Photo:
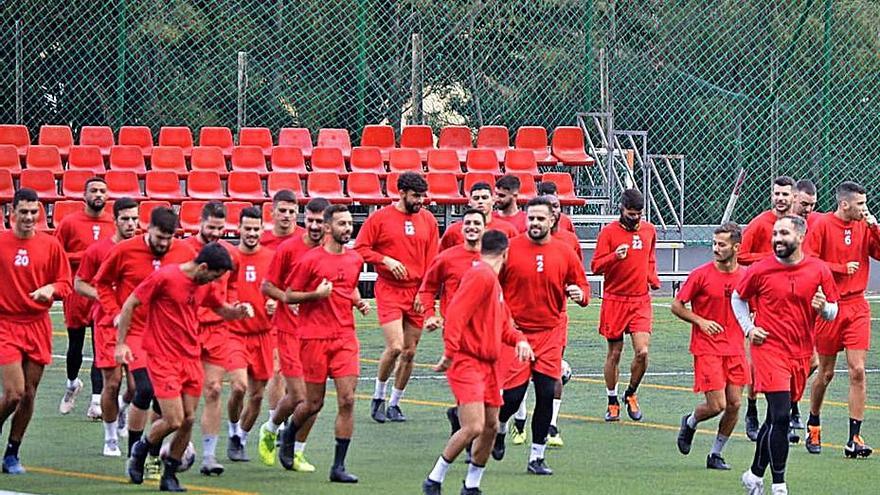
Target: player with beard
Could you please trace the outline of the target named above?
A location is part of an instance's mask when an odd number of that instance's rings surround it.
[[[367,263],[375,265],[378,277],[375,287],[378,320],[382,328],[386,344],[379,364],[370,414],[377,423],[406,421],[399,405],[413,368],[413,361],[424,323],[424,314],[414,311],[413,304],[425,272],[438,251],[438,225],[433,215],[422,207],[426,197],[427,183],[421,174],[406,171],[398,177],[399,200],[395,204],[384,207],[368,217],[357,236],[355,247]],[[388,379],[397,364],[394,385],[386,413],[385,398]]]
[[[500,276],[505,298],[517,328],[524,333],[536,357],[532,362],[516,362],[512,349],[508,349],[502,367],[505,374],[502,386],[504,390],[504,403],[499,416],[501,423],[492,454],[497,461],[503,458],[507,421],[519,407],[531,377],[535,388],[535,406],[532,422],[532,442],[527,469],[530,474],[549,475],[553,473],[545,461],[545,447],[552,414],[555,383],[562,374],[562,354],[567,332],[565,310],[566,298],[585,307],[589,300],[589,287],[582,263],[568,246],[553,239],[550,231],[553,221],[552,205],[545,197],[531,199],[527,206],[529,230],[526,236],[518,236],[511,241],[508,259]]]
[[[127,398],[119,396],[122,378],[122,366],[117,363],[114,355],[116,343],[116,327],[97,324],[106,321],[100,304],[93,304],[90,317],[94,325],[93,336],[95,353],[93,362],[102,374],[103,382],[101,405],[104,433],[103,456],[120,457],[121,453],[118,443],[120,433],[126,434],[125,425],[125,415],[135,387],[131,386],[126,394]],[[113,213],[117,230],[112,236],[92,244],[83,255],[74,280],[74,288],[82,296],[94,301],[98,298],[97,291],[91,283],[101,264],[116,244],[135,236],[138,226],[138,204],[132,198],[125,197],[115,200],[113,207]]]
[[[486,219],[486,230],[499,230],[510,238],[518,236],[520,232],[512,225],[504,220],[500,220],[492,216],[494,201],[491,188],[489,184],[485,182],[476,182],[471,187],[469,195],[469,207],[481,211]],[[441,252],[447,249],[461,245],[464,241],[462,232],[463,222],[459,221],[449,225],[440,241],[440,248]]]
[[[296,194],[290,190],[284,189],[279,191],[273,196],[272,205],[272,229],[264,232],[261,237],[260,242],[263,246],[276,250],[281,243],[298,232],[296,221],[298,211]]]
[[[619,421],[620,407],[617,392],[620,362],[625,334],[630,334],[634,355],[631,366],[630,381],[624,395],[624,401],[628,416],[635,421],[641,421],[642,415],[636,393],[647,368],[653,316],[650,290],[659,289],[660,285],[656,267],[656,231],[654,226],[642,218],[644,198],[640,192],[634,189],[626,189],[621,196],[619,221],[603,227],[599,234],[591,265],[593,273],[604,275],[603,300],[600,313],[599,332],[606,340],[608,348],[604,370],[608,404],[605,415],[605,421]]]
[[[677,443],[679,451],[686,455],[690,452],[697,424],[722,414],[713,447],[706,460],[707,469],[729,470],[730,466],[723,460],[722,451],[736,425],[743,387],[750,379],[749,366],[745,356],[743,332],[730,307],[730,296],[744,276],[745,270],[739,267],[736,258],[741,240],[741,229],[734,223],[726,223],[715,230],[713,238],[713,261],[702,265],[691,272],[672,304],[671,311],[677,317],[692,324],[690,350],[694,358],[694,391],[705,393],[705,402],[698,404],[693,412],[682,417]],[[685,307],[690,302],[691,309]]]
[[[838,313],[838,291],[830,270],[824,261],[803,254],[802,244],[806,230],[806,222],[800,216],[788,215],[776,221],[773,228],[772,239],[775,256],[765,258],[751,266],[732,294],[732,305],[736,318],[750,342],[752,363],[754,370],[754,390],[765,395],[768,407],[767,417],[758,434],[754,458],[751,468],[744,472],[741,479],[748,494],[763,494],[763,476],[769,465],[772,476],[772,494],[777,495],[787,494],[785,471],[789,447],[787,436],[790,418],[790,405],[792,396],[801,394],[805,386],[814,349],[815,321],[819,317],[831,322]],[[754,308],[754,323],[750,317]]]
[[[133,446],[127,472],[133,484],[143,483],[147,456],[151,450],[160,449],[164,437],[174,434],[168,456],[163,459],[164,468],[159,485],[160,491],[181,492],[186,491],[180,484],[176,476],[184,451],[189,443],[196,410],[203,386],[203,371],[200,358],[201,350],[199,331],[201,320],[198,314],[199,308],[210,307],[225,319],[230,320],[254,316],[253,308],[245,304],[229,305],[221,291],[221,285],[212,283],[234,267],[227,249],[214,241],[203,247],[193,261],[163,266],[143,280],[127,298],[121,310],[119,321],[119,338],[115,353],[118,361],[129,363],[134,357],[124,338],[132,326],[135,311],[139,309],[146,313],[143,348],[147,355],[147,368],[150,379],[155,386],[155,396],[163,417],[153,422],[150,432]]]
[[[357,286],[364,261],[359,252],[344,247],[350,240],[353,228],[352,216],[345,205],[328,206],[324,213],[325,240],[322,246],[316,247],[301,257],[286,283],[286,304],[298,304],[297,329],[301,344],[301,356],[306,386],[306,400],[299,403],[291,417],[289,428],[294,436],[298,426],[323,408],[327,378],[334,379],[337,401],[337,414],[335,424],[335,455],[329,478],[331,482],[358,483],[358,478],[346,470],[345,460],[353,432],[355,392],[359,374],[359,342],[356,335],[352,308],[356,308],[364,315],[369,313],[369,305],[361,297]]]
[[[515,227],[519,233],[524,233],[527,231],[527,216],[525,211],[520,209],[517,202],[521,184],[520,179],[514,175],[507,174],[496,180],[495,185],[495,204],[496,210],[491,213],[494,218],[506,221]]]
[[[791,210],[793,214],[803,217],[807,221],[808,231],[812,228],[815,222],[823,215],[815,210],[817,202],[817,190],[815,185],[811,180],[805,179],[799,181],[795,184]]]
[[[6,286],[0,293],[0,375],[2,379],[3,393],[0,399],[0,428],[11,415],[12,421],[2,465],[3,473],[22,474],[26,471],[19,460],[19,448],[33,413],[36,392],[45,367],[52,361],[52,325],[49,312],[55,296],[62,298],[71,292],[70,264],[60,243],[50,235],[36,231],[36,223],[41,209],[36,191],[23,187],[14,193],[12,205],[13,211],[12,228],[0,234],[0,278]]]
[[[557,196],[558,190],[557,185],[551,181],[543,181],[538,185],[537,190],[538,196]],[[569,231],[575,234],[575,229],[573,223],[569,217],[560,211],[559,218],[557,222],[559,229]]]
[[[274,329],[277,333],[277,354],[279,363],[280,389],[287,392],[273,404],[270,397],[269,420],[261,426],[258,448],[261,461],[268,466],[274,465],[276,442],[284,424],[301,401],[305,400],[305,385],[300,357],[300,345],[296,330],[295,314],[287,304],[279,304],[272,321]],[[308,251],[322,244],[325,237],[323,212],[331,205],[325,198],[311,198],[305,209],[305,233],[286,240],[276,250],[262,284],[263,295],[282,303],[285,301],[284,283],[290,276],[297,261]],[[285,469],[301,472],[315,472],[315,467],[308,462],[304,453],[308,435],[318,415],[313,415],[297,428],[295,439],[291,434],[282,434],[278,458]]]
[[[122,306],[138,284],[164,265],[182,263],[193,259],[195,253],[190,246],[173,239],[178,223],[178,216],[168,207],[159,207],[152,211],[147,233],[118,243],[111,250],[102,263],[93,280],[102,312],[102,320],[96,323],[98,326],[119,328],[119,320]],[[129,437],[129,454],[133,445],[142,437],[147,419],[147,413],[153,398],[153,388],[148,375],[146,357],[142,344],[144,338],[146,311],[142,308],[134,312],[130,329],[122,341],[117,334],[117,345],[122,342],[131,350],[132,358],[126,363],[116,362],[121,365],[126,364],[135,381],[135,392],[127,421]],[[152,452],[147,467],[147,479],[159,479],[161,463],[157,446]]]
[[[93,177],[84,182],[84,210],[66,216],[56,228],[55,235],[66,251],[71,264],[71,272],[76,273],[86,249],[95,243],[114,235],[114,219],[104,209],[107,196],[107,186],[103,178]],[[75,406],[75,401],[83,386],[78,376],[83,360],[83,350],[86,328],[92,323],[89,317],[92,309],[93,301],[80,295],[74,291],[64,301],[63,305],[68,337],[66,364],[67,381],[65,391],[59,406],[60,414],[69,414]],[[102,377],[93,360],[90,376],[92,395],[86,417],[96,421],[101,419],[101,407]]]

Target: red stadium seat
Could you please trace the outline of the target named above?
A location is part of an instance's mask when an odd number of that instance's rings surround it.
[[[68,170],[64,172],[62,179],[62,195],[69,199],[82,199],[84,194],[85,186],[85,182],[89,179],[95,176],[95,174],[88,170]]]
[[[428,154],[427,167],[429,173],[454,173],[460,179],[463,175],[461,164],[456,151],[451,149],[438,149],[436,150],[430,150]]]
[[[202,200],[221,200],[226,199],[223,189],[220,174],[215,171],[198,170],[200,171],[192,171],[187,178],[187,193],[190,198]]]
[[[352,172],[367,173],[371,173],[383,177],[387,175],[382,154],[380,148],[374,147],[368,147],[363,146],[353,148],[350,160],[350,165]]]
[[[311,168],[313,172],[332,172],[344,176],[348,173],[345,167],[345,160],[341,149],[334,147],[326,147],[318,146],[313,149],[311,160]]]
[[[150,128],[143,126],[124,126],[120,128],[118,136],[118,144],[128,146],[137,146],[141,151],[144,158],[150,158],[154,144],[152,134]]]
[[[423,170],[421,157],[418,150],[410,148],[396,148],[391,151],[389,158],[389,171],[398,173],[409,172],[417,172],[421,173]]]
[[[390,172],[386,178],[385,185],[386,183],[386,190],[387,194],[393,201],[397,201],[399,198],[399,190],[397,184],[400,174],[396,172]]]
[[[0,144],[0,170],[5,170],[14,176],[18,176],[22,170],[20,157],[19,157],[17,148],[13,145],[9,144]]]
[[[313,147],[313,143],[309,129],[305,128],[283,128],[279,130],[278,146],[292,146],[300,149],[305,159],[307,160],[311,158]]]
[[[129,170],[110,170],[105,174],[105,178],[108,188],[108,197],[115,199],[123,197],[129,197],[133,199],[141,199],[145,197],[142,193],[137,174]]]
[[[79,145],[85,145],[98,146],[102,157],[109,157],[110,151],[115,144],[114,135],[112,129],[106,126],[84,126],[80,128],[79,141]]]
[[[221,151],[222,155],[227,158],[231,156],[232,150],[234,146],[233,137],[230,129],[226,127],[201,127],[199,134],[199,147],[218,147]]]
[[[306,189],[309,197],[322,197],[333,203],[349,204],[353,201],[344,195],[341,181],[339,175],[331,172],[312,172],[307,178],[307,184]]]
[[[145,183],[145,191],[147,196],[153,200],[165,200],[173,202],[179,202],[187,197],[182,193],[180,182],[176,173],[171,171],[159,170],[152,170],[147,172]]]
[[[266,200],[259,174],[252,171],[237,171],[233,170],[229,175],[227,181],[227,187],[228,195],[231,199],[236,200],[260,202]]]
[[[419,154],[422,161],[427,161],[427,154],[430,149],[434,149],[433,132],[430,126],[422,125],[411,125],[404,127],[401,134],[400,143],[400,148],[413,148],[419,151]]]
[[[0,125],[0,144],[7,144],[15,146],[19,157],[22,158],[27,154],[27,151],[31,143],[29,132],[27,127],[23,125],[17,125],[8,124],[4,125]]]
[[[4,169],[0,169],[0,201],[8,201],[12,200],[15,192],[15,190],[12,173],[8,170]],[[2,208],[0,208],[0,212],[2,212]]]
[[[510,139],[507,127],[503,126],[483,126],[478,131],[476,147],[495,150],[499,162],[503,161],[505,157],[505,153],[510,149]]]
[[[188,200],[182,202],[179,211],[179,216],[180,226],[184,232],[189,233],[199,232],[201,220],[201,212],[207,201],[198,201]]]
[[[190,157],[193,146],[193,136],[191,130],[186,126],[162,126],[159,132],[159,146],[172,146],[181,148],[185,157]]]
[[[183,149],[175,146],[167,146],[161,145],[153,148],[151,163],[151,170],[156,171],[168,171],[173,172],[180,177],[184,177],[188,174]]]
[[[242,146],[236,146],[233,150],[231,160],[231,167],[232,171],[246,171],[255,172],[263,176],[268,175],[268,170],[266,166],[265,156],[263,150],[258,146],[251,146],[246,145]]]
[[[446,126],[441,129],[439,137],[438,147],[441,149],[451,149],[456,151],[459,161],[463,163],[466,159],[469,150],[473,148],[473,142],[470,128],[465,126]]]
[[[469,196],[470,189],[476,182],[484,182],[489,183],[490,187],[494,186],[495,178],[494,174],[482,172],[467,172],[464,177],[463,184],[463,193],[465,196]]]
[[[586,153],[585,148],[585,143],[583,131],[579,127],[573,126],[562,126],[556,128],[552,136],[551,149],[553,156],[557,158],[563,165],[572,166],[587,166],[595,164],[595,160]]]
[[[564,172],[560,173],[545,173],[542,177],[542,182],[551,182],[557,185],[557,196],[562,206],[581,206],[587,203],[585,200],[577,197],[571,175]]]
[[[52,223],[55,228],[59,226],[63,218],[73,213],[76,213],[84,210],[85,204],[83,200],[65,200],[61,201],[56,201],[53,206]]]
[[[504,163],[506,173],[525,174],[530,174],[535,177],[540,177],[540,173],[538,167],[535,155],[531,150],[515,149],[511,149],[506,152]]]
[[[349,160],[351,153],[351,142],[348,130],[344,129],[323,128],[319,130],[317,141],[317,147],[323,147],[336,148],[340,149],[345,160]]]
[[[383,205],[390,204],[392,200],[383,194],[378,174],[370,172],[353,172],[349,175],[347,183],[349,196],[355,204],[372,205]],[[354,150],[352,157],[354,159]]]
[[[273,141],[271,133],[269,129],[264,127],[244,127],[239,132],[239,146],[255,146],[261,148],[263,154],[267,158],[271,156],[273,145]]]
[[[305,164],[304,156],[301,149],[291,146],[277,146],[272,149],[270,160],[272,172],[293,173],[299,174],[302,178],[309,174]]]
[[[510,174],[520,179],[520,188],[517,199],[517,203],[525,204],[531,199],[537,196],[537,188],[535,178],[531,173],[512,173]]]
[[[146,200],[139,203],[139,222],[141,230],[145,230],[149,227],[150,219],[153,210],[159,207],[171,208],[171,203],[167,201],[157,200]]]
[[[95,175],[103,175],[106,170],[101,150],[98,146],[92,145],[79,145],[70,147],[68,159],[68,170],[86,170]]]
[[[118,145],[112,147],[109,160],[110,170],[123,171],[131,171],[136,173],[141,176],[145,174],[146,170],[142,148],[134,145]]]
[[[285,189],[290,190],[295,194],[299,203],[304,204],[307,200],[303,191],[300,175],[296,173],[288,172],[273,172],[268,176],[267,187],[269,197],[273,197],[278,192]]]
[[[43,145],[55,146],[63,159],[68,156],[70,148],[73,144],[73,139],[72,132],[69,126],[63,125],[44,125],[40,127],[38,139],[38,144]]]
[[[548,143],[547,131],[544,127],[536,126],[523,126],[518,129],[515,140],[515,148],[532,150],[539,165],[554,165],[558,162],[552,155]]]
[[[465,169],[469,172],[479,172],[497,175],[501,174],[500,166],[496,154],[494,150],[484,149],[473,149],[468,152]]]
[[[61,157],[58,148],[53,145],[34,145],[29,148],[26,157],[26,167],[29,169],[47,170],[59,176],[63,173],[63,169]]]
[[[43,169],[24,169],[20,176],[19,188],[29,188],[35,190],[38,195],[40,200],[52,202],[56,200],[64,199],[60,194],[59,196],[55,177],[52,171]]]
[[[226,223],[227,225],[227,232],[237,232],[239,228],[241,211],[246,208],[253,206],[253,203],[245,201],[229,201],[224,203],[226,207],[227,213]]]
[[[191,173],[195,171],[212,171],[217,173],[224,178],[228,175],[228,171],[224,154],[221,148],[216,146],[199,146],[193,148],[190,165]]]
[[[442,205],[463,205],[469,201],[459,192],[459,181],[454,173],[445,173],[441,172],[435,173],[430,172],[425,176],[428,184],[427,197],[431,202]]]
[[[264,202],[261,207],[264,227],[264,230],[272,230],[274,224],[272,216],[273,205],[272,202]]]
[[[374,147],[379,148],[383,162],[388,162],[390,151],[395,148],[396,138],[393,127],[389,125],[368,125],[364,127],[361,138],[361,147]]]

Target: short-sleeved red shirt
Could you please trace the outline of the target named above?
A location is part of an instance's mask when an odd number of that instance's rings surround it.
[[[420,287],[418,296],[424,307],[429,310],[433,309],[436,295],[440,292],[440,314],[445,316],[447,307],[457,291],[461,278],[465,272],[475,265],[480,259],[480,251],[468,251],[463,244],[443,251],[434,259],[429,267]]]
[[[459,221],[450,225],[446,230],[440,241],[440,250],[443,251],[462,244],[464,241],[464,236],[462,232],[463,222]],[[484,228],[487,230],[497,230],[503,233],[510,239],[519,235],[520,233],[512,224],[502,219],[495,218]]]
[[[265,275],[265,279],[279,289],[284,291],[287,287],[285,285],[297,261],[307,252],[314,248],[304,240],[306,234],[301,234],[285,240],[280,244],[273,257]],[[296,316],[287,304],[279,304],[272,321],[278,331],[286,333],[294,333],[296,328]]]
[[[238,258],[239,266],[237,282],[238,301],[250,303],[255,313],[254,317],[231,321],[229,325],[230,330],[237,333],[247,333],[252,334],[265,332],[271,330],[271,321],[265,310],[266,299],[261,290],[261,285],[274,254],[272,250],[261,246],[256,252],[246,254],[238,249]],[[286,306],[284,303],[278,306]]]
[[[516,214],[508,216],[501,215],[501,212],[496,210],[492,214],[493,218],[505,221],[509,223],[515,227],[519,233],[525,233],[527,229],[527,213],[523,210],[519,210]]]
[[[727,356],[744,354],[744,334],[732,310],[731,295],[745,275],[745,268],[739,267],[731,273],[719,271],[711,261],[692,271],[676,296],[677,300],[683,303],[690,303],[693,312],[703,318],[714,321],[722,326],[724,330],[721,334],[708,335],[701,330],[697,324],[692,326],[690,350],[693,355],[706,355]]]

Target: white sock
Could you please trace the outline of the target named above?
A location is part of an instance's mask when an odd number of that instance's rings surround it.
[[[111,440],[118,440],[117,421],[115,420],[111,422],[103,422],[105,439],[105,442]]]
[[[239,436],[238,433],[240,423],[238,422],[233,422],[229,421],[228,424],[228,435],[230,439],[234,436]]]
[[[485,466],[478,466],[472,463],[468,464],[468,469],[464,485],[467,488],[478,488],[480,484],[483,473],[485,469]]]
[[[404,390],[393,387],[389,403],[389,406],[398,406],[401,399],[404,393]]]
[[[375,388],[373,398],[376,399],[384,400],[386,395],[387,381],[381,381],[377,378],[375,382]]]
[[[616,386],[612,389],[606,389],[607,396],[610,397],[615,397],[618,395],[617,390],[617,386]]]
[[[709,454],[716,454],[720,456],[724,447],[730,437],[719,434],[717,434],[712,448]]]
[[[686,421],[688,426],[693,429],[695,429],[697,425],[698,421],[696,419],[695,411],[688,416],[688,417]]]
[[[525,421],[527,417],[527,394],[525,394],[520,404],[518,409],[514,415],[514,420],[520,420]]]
[[[543,459],[545,451],[546,445],[533,443],[532,442],[531,447],[529,459],[529,462],[533,461],[537,459]]]
[[[218,438],[216,435],[203,435],[203,457],[216,457],[216,449]]]
[[[270,432],[274,434],[277,434],[279,429],[280,424],[275,424],[271,419],[265,423],[266,429]]]
[[[778,484],[775,483],[771,484],[771,493],[775,492],[778,490],[782,491],[782,493],[787,493],[787,487],[786,483],[780,483]]]
[[[75,387],[75,380],[77,379],[72,380],[68,379],[66,381],[66,387],[69,389],[74,389]]]
[[[507,434],[508,430],[508,426],[507,422],[499,422],[498,433],[503,434]]]
[[[294,452],[297,453],[303,453],[306,447],[306,442],[296,442],[295,440],[294,447]]]
[[[428,476],[428,479],[440,483],[444,481],[445,477],[450,465],[442,456],[440,456],[431,472]]]
[[[122,409],[126,407],[130,404],[130,401],[126,402],[123,397],[125,397],[123,395],[119,395],[117,398],[117,403],[119,408]]]
[[[241,430],[240,425],[236,434],[238,435],[241,440],[242,445],[246,445],[247,443],[248,436],[249,432],[242,429]]]
[[[556,427],[557,423],[559,412],[561,407],[562,399],[553,399],[552,413],[550,425]]]
[[[100,405],[101,401],[101,395],[99,394],[92,394],[91,397],[91,405]]]
[[[269,409],[268,414],[268,418],[270,422],[271,422],[274,416],[275,410],[276,409]]]

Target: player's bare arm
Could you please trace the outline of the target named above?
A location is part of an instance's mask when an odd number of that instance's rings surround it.
[[[74,290],[79,294],[85,297],[92,299],[98,299],[97,291],[94,286],[83,280],[78,277],[75,277],[74,282]]]
[[[708,335],[713,335],[722,333],[724,330],[720,324],[712,320],[703,318],[696,314],[682,302],[676,299],[672,301],[671,311],[675,316],[686,322],[699,326],[701,330]]]
[[[118,332],[116,349],[114,354],[118,363],[125,364],[129,363],[133,358],[131,351],[125,341],[127,335],[130,328],[133,315],[136,308],[143,303],[132,293],[126,300],[119,315],[114,320],[118,328]]]
[[[329,297],[333,289],[333,283],[323,278],[317,288],[313,291],[306,292],[302,291],[295,291],[289,288],[286,294],[286,304],[297,304],[322,299]]]

